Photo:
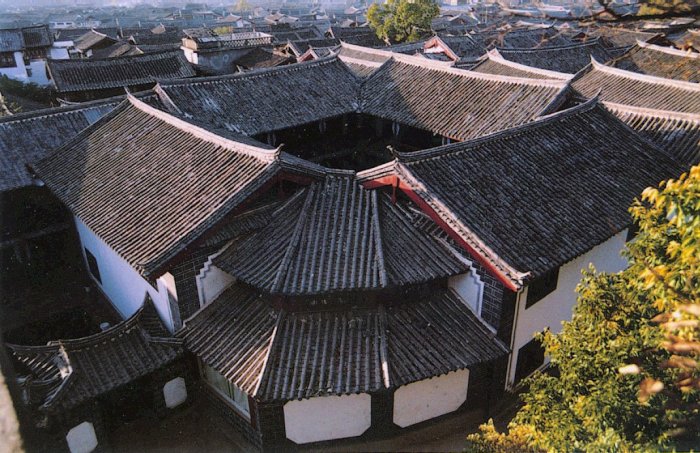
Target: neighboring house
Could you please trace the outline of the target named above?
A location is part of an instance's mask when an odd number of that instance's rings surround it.
[[[78,58],[88,58],[92,56],[93,52],[110,47],[118,42],[118,38],[110,36],[104,33],[92,29],[74,40],[74,48],[78,55]]]
[[[37,415],[31,419],[34,426],[24,428],[33,436],[36,429],[50,433],[49,442],[41,447],[51,451],[89,452],[110,444],[104,427],[110,422],[104,418],[110,413],[127,414],[136,411],[143,399],[147,397],[160,415],[186,402],[188,397],[187,386],[192,381],[181,359],[184,351],[182,340],[172,337],[164,327],[150,300],[146,299],[143,306],[128,319],[101,332],[86,337],[51,341],[47,345],[31,346],[7,344],[10,354],[21,367],[19,372],[22,403]],[[128,385],[133,382],[139,382],[140,390],[135,399]],[[32,438],[33,445],[41,445],[39,439]]]
[[[46,25],[35,26],[13,29],[0,29],[0,75],[5,75],[13,79],[27,83],[36,83],[40,85],[45,85],[49,83],[46,72],[46,59],[51,58],[68,58],[67,54],[63,55],[62,49],[53,47],[54,39]]]
[[[271,35],[260,32],[233,33],[224,35],[219,35],[208,29],[190,29],[185,31],[186,37],[182,39],[182,50],[186,58],[191,64],[199,66],[209,73],[222,74],[235,72],[237,60],[249,53],[256,48],[262,47],[271,48],[273,39]]]
[[[48,69],[51,80],[62,98],[69,101],[83,101],[104,98],[124,94],[124,89],[128,88],[134,91],[138,91],[150,88],[159,80],[191,77],[195,75],[195,71],[180,50],[174,50],[103,59],[49,60]]]
[[[639,73],[606,65],[598,62],[594,59],[589,67],[581,71],[571,82],[572,89],[583,97],[591,97],[599,94],[600,100],[612,111],[641,134],[663,148],[675,154],[678,160],[691,166],[700,162],[699,120],[700,110],[700,84]],[[663,60],[657,65],[657,71],[671,76],[676,71],[664,67]],[[694,65],[693,57],[689,57],[690,61],[680,59],[679,64],[687,68]],[[675,60],[679,57],[672,54],[664,54]]]
[[[625,54],[608,63],[610,66],[628,71],[687,82],[700,83],[700,53],[693,52],[655,45],[644,42],[638,41],[636,45]],[[605,62],[596,56],[595,56],[596,61]]]
[[[591,40],[586,42],[562,46],[550,46],[531,49],[497,48],[498,53],[504,59],[516,63],[540,69],[573,75],[589,65],[592,58],[602,62],[607,62],[613,58],[597,40]]]

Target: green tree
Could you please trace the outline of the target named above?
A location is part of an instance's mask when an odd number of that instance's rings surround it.
[[[375,3],[368,9],[367,18],[370,25],[380,39],[384,40],[388,44],[409,41],[415,41],[430,32],[432,19],[439,15],[439,5],[434,0],[388,0],[384,4]]]
[[[524,404],[509,426],[508,435],[496,432],[492,424],[483,426],[480,433],[469,436],[468,450],[488,452],[513,450],[505,446],[520,445],[519,450],[562,451],[642,451],[677,445],[679,433],[698,436],[698,410],[700,397],[697,362],[700,346],[697,342],[700,308],[700,167],[694,167],[688,175],[661,184],[660,189],[646,189],[630,211],[640,233],[627,247],[628,269],[615,274],[597,273],[592,269],[586,271],[578,290],[578,301],[571,321],[564,323],[562,331],[556,335],[546,332],[540,336],[551,362],[551,373],[535,375],[525,382],[528,388],[521,397]]]

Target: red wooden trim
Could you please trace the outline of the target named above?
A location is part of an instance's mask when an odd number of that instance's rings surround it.
[[[498,278],[505,287],[514,292],[518,292],[518,286],[514,283],[487,259],[469,244],[443,220],[431,206],[410,188],[406,183],[396,176],[392,175],[379,178],[369,181],[363,182],[363,186],[369,189],[387,186],[398,187],[423,211],[454,240],[491,273]]]

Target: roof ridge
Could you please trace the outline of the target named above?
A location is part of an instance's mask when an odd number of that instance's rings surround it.
[[[504,65],[517,69],[554,78],[569,81],[576,75],[538,68],[511,61],[503,57],[497,47],[487,52],[487,58],[483,60],[480,64],[490,59]]]
[[[168,87],[178,85],[195,85],[242,79],[259,77],[274,73],[280,73],[296,71],[304,68],[320,66],[331,63],[336,59],[336,55],[330,55],[325,57],[309,61],[302,62],[291,65],[286,65],[268,68],[264,68],[243,73],[220,75],[214,76],[172,79],[161,82],[163,86]]]
[[[398,54],[392,56],[392,59],[397,62],[411,65],[421,67],[426,69],[440,71],[462,77],[476,79],[498,82],[545,87],[558,87],[563,88],[568,83],[562,80],[544,79],[533,79],[521,77],[487,74],[456,68],[452,64],[446,65],[443,63],[436,66],[436,61],[421,57],[416,57]]]
[[[23,112],[2,117],[0,117],[0,125],[14,122],[41,119],[51,116],[65,114],[77,111],[104,106],[111,104],[119,104],[126,99],[125,95],[118,96],[81,103],[68,104],[55,107],[49,107],[45,109]]]
[[[530,274],[530,272],[522,272],[517,270],[498,254],[470,228],[459,220],[460,225],[459,229],[463,230],[467,238],[462,238],[477,254],[491,262],[494,267],[498,269],[502,276],[509,280],[517,286],[522,287],[524,281]],[[418,177],[405,165],[399,164],[397,174],[402,178],[408,180],[409,184],[418,185],[425,187],[427,186],[423,180]],[[431,209],[440,217],[440,211],[452,213],[438,197],[432,197],[432,203],[440,205],[439,209],[428,203]],[[454,232],[462,236],[457,230],[453,229]]]
[[[409,153],[396,151],[397,163],[410,163],[425,159],[429,159],[442,156],[454,150],[456,152],[462,151],[466,146],[470,148],[488,142],[526,130],[536,129],[560,119],[576,115],[592,110],[601,104],[597,96],[585,102],[565,110],[541,116],[533,121],[517,126],[472,139]]]
[[[589,41],[581,42],[577,42],[570,44],[561,45],[557,46],[553,46],[530,48],[514,48],[496,47],[497,50],[502,50],[508,52],[535,53],[534,52],[554,50],[565,50],[573,48],[584,47],[595,45],[599,44],[600,38],[598,37]]]
[[[166,49],[153,52],[151,52],[133,55],[110,57],[106,58],[72,59],[53,59],[51,58],[47,59],[47,63],[54,64],[59,63],[59,65],[64,63],[71,64],[75,64],[94,65],[95,62],[109,62],[117,60],[123,61],[127,59],[134,60],[157,57],[166,54],[171,54],[179,56],[182,55],[184,59],[184,54],[178,49]]]
[[[700,58],[700,54],[690,51],[690,49],[687,51],[682,50],[671,47],[666,47],[657,45],[642,41],[637,38],[637,46],[641,48],[648,49],[682,57],[694,59]]]
[[[171,114],[155,108],[137,99],[132,95],[128,94],[128,100],[131,105],[149,115],[167,123],[179,129],[189,133],[203,140],[219,145],[232,151],[239,152],[270,162],[275,160],[279,157],[280,147],[274,150],[270,150],[263,148],[255,147],[251,145],[223,137],[194,124],[190,123]]]
[[[689,113],[663,110],[641,107],[604,101],[601,103],[610,110],[637,114],[659,118],[664,118],[676,120],[683,120],[696,122],[700,123],[700,113]]]
[[[356,50],[375,55],[381,55],[385,56],[390,57],[395,53],[391,51],[378,48],[372,48],[348,43],[340,39],[340,46],[345,47],[352,50]]]
[[[677,80],[658,77],[645,74],[641,74],[606,65],[599,62],[591,55],[591,65],[593,69],[614,76],[637,80],[644,82],[691,91],[695,91],[700,92],[700,83],[686,82]]]
[[[381,62],[375,62],[346,56],[338,54],[338,57],[343,63],[356,64],[375,68],[379,68],[384,65],[387,61]]]

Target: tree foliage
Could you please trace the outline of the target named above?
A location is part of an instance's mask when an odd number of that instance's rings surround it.
[[[367,15],[368,22],[379,38],[390,44],[418,40],[424,35],[430,32],[432,19],[439,15],[439,5],[433,0],[387,0],[387,3],[376,3],[369,7]]]
[[[661,184],[660,189],[647,188],[629,210],[640,231],[625,251],[630,263],[626,270],[615,274],[597,273],[592,269],[587,270],[578,288],[579,297],[572,320],[564,323],[560,334],[543,333],[540,337],[551,360],[553,373],[537,374],[525,382],[529,389],[522,394],[523,406],[509,426],[509,434],[496,433],[492,426],[484,425],[480,433],[469,437],[469,450],[488,452],[512,451],[511,444],[543,451],[635,451],[652,450],[672,446],[679,441],[679,434],[698,435],[698,404],[700,397],[697,360],[700,353],[698,326],[700,309],[700,167],[694,167],[688,175]]]

